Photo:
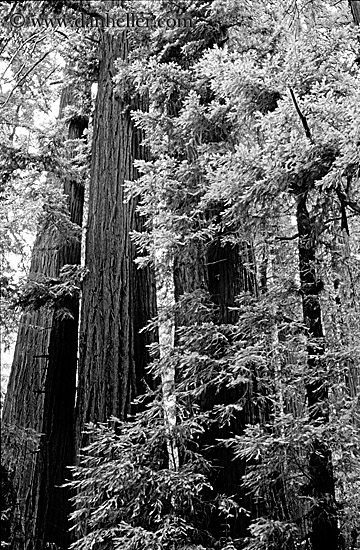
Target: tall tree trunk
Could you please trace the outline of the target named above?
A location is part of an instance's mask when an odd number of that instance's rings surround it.
[[[130,237],[130,230],[141,230],[140,220],[135,212],[136,204],[134,200],[124,203],[124,181],[137,178],[137,172],[133,165],[135,159],[143,158],[144,152],[140,144],[141,132],[135,129],[131,118],[130,107],[142,106],[131,101],[127,94],[122,95],[116,90],[112,80],[115,73],[114,64],[116,60],[126,60],[128,47],[125,33],[118,32],[113,36],[102,32],[100,48],[101,55],[98,90],[94,120],[89,210],[86,244],[86,263],[87,271],[83,286],[80,340],[79,380],[76,411],[77,443],[81,445],[81,433],[87,421],[105,421],[112,415],[124,420],[130,409],[130,403],[137,395],[145,390],[144,378],[150,383],[145,370],[149,357],[146,346],[150,341],[150,335],[138,332],[155,313],[155,283],[151,268],[137,269],[134,263],[135,250]]]
[[[243,292],[256,293],[256,281],[253,269],[255,264],[252,246],[245,242],[238,244],[222,243],[220,234],[214,241],[206,246],[202,242],[196,247],[192,244],[175,257],[175,268],[174,275],[176,300],[178,301],[182,294],[200,289],[208,290],[212,300],[218,307],[218,312],[214,321],[219,324],[233,324],[237,322],[237,312],[231,309],[236,305],[235,297]],[[258,421],[259,412],[252,398],[252,391],[256,385],[256,372],[254,378],[246,387],[238,388],[215,387],[207,389],[199,404],[203,410],[211,411],[214,406],[227,405],[238,402],[246,392],[247,398],[242,411],[236,411],[228,424],[221,427],[215,423],[208,426],[205,433],[200,437],[198,443],[203,452],[214,468],[209,480],[213,489],[207,496],[210,500],[222,495],[229,497],[234,496],[237,501],[241,500],[243,507],[251,508],[251,502],[245,497],[241,484],[241,479],[245,472],[245,462],[239,459],[234,460],[232,449],[216,445],[218,439],[225,439],[243,433],[246,424]],[[214,509],[204,521],[204,529],[208,529],[217,540],[229,536],[236,538],[245,537],[249,521],[243,514],[234,514],[233,518],[226,519]],[[178,312],[176,322],[186,325],[187,321]]]
[[[244,291],[256,295],[256,286],[254,253],[251,245],[245,242],[238,245],[228,244],[220,244],[220,238],[208,248],[207,259],[209,287],[210,294],[215,304],[219,305],[219,316],[217,320],[219,324],[227,323],[232,324],[237,323],[237,312],[231,309],[236,305],[235,298]],[[242,434],[247,424],[258,422],[261,414],[254,400],[257,382],[257,373],[254,372],[250,381],[240,389],[223,387],[217,389],[215,394],[207,396],[206,408],[211,408],[215,405],[226,405],[238,403],[246,394],[246,400],[241,411],[235,411],[227,424],[221,427],[215,424],[208,429],[205,435],[205,445],[215,445],[217,440],[230,438]],[[220,446],[209,450],[207,454],[215,468],[211,483],[215,494],[219,495],[223,494],[229,497],[234,496],[237,502],[241,502],[243,507],[249,509],[256,515],[256,509],[241,487],[241,479],[245,472],[245,464],[243,460],[234,458],[232,448]],[[245,515],[235,513],[233,517],[226,519],[216,513],[211,521],[211,531],[217,538],[229,536],[236,539],[246,536],[249,522]]]
[[[298,251],[299,255],[299,267],[304,321],[307,327],[308,336],[307,357],[309,380],[306,387],[310,419],[316,423],[328,422],[328,390],[326,381],[322,379],[320,366],[321,358],[324,352],[323,333],[321,318],[321,307],[319,295],[321,285],[317,278],[316,271],[316,243],[313,231],[313,224],[307,206],[307,191],[297,195],[297,222],[299,237]],[[312,447],[309,459],[309,466],[310,480],[307,488],[309,495],[314,499],[311,515],[312,529],[309,535],[313,550],[338,550],[338,532],[336,516],[335,493],[331,454],[323,442],[316,438],[312,441]]]
[[[69,543],[68,530],[68,517],[70,510],[68,490],[61,487],[67,476],[66,466],[74,464],[74,418],[78,340],[79,302],[77,298],[68,299],[67,306],[73,317],[64,319],[55,313],[49,342],[47,375],[44,388],[44,407],[42,433],[44,434],[42,441],[43,448],[39,457],[38,490],[39,495],[36,537],[42,545],[45,541],[53,541],[63,548],[67,548]],[[84,187],[73,181],[65,181],[64,192],[68,196],[70,220],[78,226],[82,225],[84,199]],[[73,240],[62,245],[59,251],[59,266],[70,264],[80,264],[81,256],[81,240]],[[69,125],[68,138],[72,140],[81,138],[88,122],[82,117],[74,117]]]
[[[6,425],[18,428],[30,428],[41,434],[39,451],[22,446],[22,452],[12,451],[13,443],[9,437],[5,443],[10,448],[8,468],[13,474],[13,484],[18,496],[13,525],[12,548],[21,550],[42,547],[46,542],[53,543],[64,549],[68,547],[68,515],[70,510],[67,497],[67,490],[59,487],[67,478],[66,466],[73,464],[73,414],[75,401],[78,319],[78,305],[75,300],[71,305],[73,319],[61,319],[54,310],[43,309],[22,315],[4,407],[3,420]],[[57,278],[61,269],[65,264],[80,264],[80,240],[76,238],[63,238],[49,220],[42,228],[37,237],[33,248],[29,279],[34,281],[39,277]],[[75,181],[64,181],[64,192],[68,198],[70,220],[81,227],[84,195],[84,187]],[[70,123],[68,137],[72,139],[80,138],[86,125],[84,118],[77,118]],[[69,94],[67,90],[63,93],[62,106],[66,103],[64,96]]]

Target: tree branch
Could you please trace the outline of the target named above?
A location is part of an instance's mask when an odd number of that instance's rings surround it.
[[[301,111],[299,107],[294,93],[292,89],[293,88],[289,88],[291,96],[297,112],[299,116],[302,123],[303,127],[304,128],[306,137],[310,140],[311,143],[314,143],[313,140],[309,126],[306,118]]]
[[[10,67],[13,61],[19,52],[24,46],[35,38],[37,38],[40,34],[41,36],[42,31],[40,31],[30,36],[23,42],[20,45],[10,59],[9,63],[8,64],[2,74],[1,79],[3,79],[7,71]],[[10,37],[9,40],[10,42]]]
[[[355,213],[360,214],[360,205],[354,201],[348,199],[344,192],[340,188],[336,189],[336,193],[339,199],[340,203],[352,209]]]
[[[275,239],[278,240],[282,241],[285,240],[293,240],[299,237],[299,233],[297,233],[293,235],[288,237],[286,236],[275,236]]]
[[[12,96],[14,92],[24,81],[27,77],[36,67],[38,65],[54,50],[52,49],[48,51],[39,59],[39,60],[35,62],[25,74],[16,84],[12,89],[9,94],[6,100],[2,103],[0,107],[2,108],[6,106]]]
[[[344,200],[344,204],[354,211],[356,214],[360,214],[360,205],[357,203],[353,201],[348,200]]]

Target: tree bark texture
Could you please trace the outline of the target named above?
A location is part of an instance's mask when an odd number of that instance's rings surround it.
[[[253,295],[257,293],[254,268],[255,264],[254,252],[251,244],[243,242],[235,246],[229,243],[221,244],[220,239],[210,245],[207,254],[207,263],[209,286],[209,291],[214,302],[219,308],[218,324],[233,324],[237,323],[237,312],[228,308],[236,306],[235,298],[243,292],[248,292]],[[221,427],[214,424],[210,426],[205,435],[205,445],[214,445],[218,439],[227,439],[242,434],[247,424],[259,422],[262,414],[255,402],[257,374],[254,372],[251,380],[240,388],[220,388],[212,395],[207,396],[206,408],[211,408],[217,405],[242,404],[242,411],[234,411],[232,418],[228,423]],[[207,451],[207,456],[215,467],[211,482],[215,495],[223,494],[229,497],[233,496],[245,508],[249,509],[256,515],[257,511],[255,506],[245,494],[241,486],[241,480],[245,472],[245,464],[243,460],[234,458],[232,449],[222,446],[218,446]],[[217,538],[230,536],[236,539],[246,536],[249,522],[243,514],[234,514],[233,518],[225,519],[217,514],[211,518],[211,531]]]
[[[5,424],[19,428],[30,428],[41,434],[38,452],[32,444],[30,450],[24,443],[19,454],[10,439],[4,442],[10,449],[7,467],[12,473],[12,480],[17,496],[17,501],[13,524],[12,549],[25,549],[42,548],[46,542],[53,543],[64,549],[68,547],[68,520],[69,508],[67,490],[59,487],[67,478],[66,466],[73,464],[73,416],[75,403],[78,320],[78,304],[75,299],[69,306],[73,315],[73,319],[62,319],[56,311],[43,308],[37,311],[25,313],[21,317],[14,357],[4,407],[3,418]],[[36,281],[38,277],[57,278],[61,269],[65,264],[80,264],[80,240],[76,238],[65,238],[49,220],[43,225],[34,243],[29,278]],[[67,197],[71,222],[79,226],[82,224],[84,189],[77,181],[65,180],[64,192]],[[85,125],[85,119],[73,119],[70,124],[68,134],[69,139],[81,138]]]
[[[150,381],[145,371],[150,358],[146,346],[151,340],[149,333],[139,333],[156,311],[155,280],[151,268],[137,269],[134,263],[135,249],[130,237],[130,230],[141,230],[141,221],[136,213],[136,201],[124,202],[123,182],[137,178],[137,172],[133,165],[135,159],[144,158],[144,151],[140,144],[141,132],[135,129],[131,118],[130,107],[140,106],[116,89],[112,79],[115,73],[115,60],[125,61],[127,57],[127,43],[125,35],[119,32],[114,37],[103,32],[100,46],[101,54],[98,89],[94,119],[89,209],[86,244],[86,262],[87,272],[83,285],[80,342],[79,379],[76,411],[77,441],[81,445],[82,438],[81,433],[86,422],[107,421],[112,415],[123,420],[130,411],[131,401],[145,390],[144,380]]]
[[[307,207],[307,191],[297,195],[297,222],[299,237],[298,251],[299,255],[299,266],[304,322],[307,328],[308,337],[307,354],[308,372],[309,380],[306,387],[310,419],[315,422],[328,422],[328,391],[326,383],[318,374],[321,358],[324,352],[323,333],[321,318],[320,290],[321,286],[316,274],[316,243],[313,230],[313,223]],[[321,550],[325,548],[331,550],[338,550],[338,530],[336,518],[335,492],[331,456],[329,449],[319,439],[314,439],[309,458],[309,468],[310,480],[306,491],[314,500],[311,513],[311,531],[308,535],[312,545],[312,550]]]
[[[245,242],[238,244],[222,243],[220,236],[206,246],[202,242],[196,249],[193,245],[176,257],[174,276],[175,286],[175,295],[177,302],[183,293],[195,291],[200,288],[208,291],[212,300],[219,308],[214,321],[219,324],[233,324],[237,322],[237,312],[228,308],[236,305],[236,297],[243,292],[257,293],[256,284],[254,254],[251,244]],[[225,439],[242,433],[246,424],[259,421],[260,412],[253,399],[253,391],[256,391],[256,372],[254,378],[241,388],[209,388],[200,399],[200,405],[203,410],[210,410],[216,405],[227,405],[241,401],[244,410],[235,412],[228,425],[221,427],[215,423],[209,426],[198,442],[206,457],[215,468],[209,479],[213,489],[207,496],[211,500],[222,494],[240,499],[243,507],[252,508],[251,502],[245,496],[240,484],[245,471],[245,462],[239,459],[234,460],[232,449],[221,446],[208,449],[208,446],[216,445],[216,439]],[[245,536],[249,522],[241,513],[226,521],[215,509],[206,520],[204,527],[217,539],[228,536],[239,538]],[[175,325],[187,323],[178,313]]]
[[[356,25],[360,25],[360,4],[359,0],[349,0],[349,3],[353,18],[354,22]]]

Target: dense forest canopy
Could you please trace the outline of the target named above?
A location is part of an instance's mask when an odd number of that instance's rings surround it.
[[[1,543],[13,550],[241,550],[354,550],[360,547],[360,433],[359,429],[360,281],[360,2],[353,0],[10,0],[0,2],[2,22],[0,47],[1,259],[2,340],[5,348],[16,342],[3,408]]]

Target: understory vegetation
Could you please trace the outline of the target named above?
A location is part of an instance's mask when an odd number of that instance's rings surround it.
[[[145,1],[141,11],[136,1],[0,2],[4,14],[0,68],[4,72],[0,98],[1,148],[2,288],[4,344],[9,345],[17,328],[16,348],[3,408],[3,499],[1,517],[4,544],[14,550],[72,549],[83,550],[354,550],[360,548],[360,422],[359,395],[360,321],[360,126],[360,3],[334,0],[227,0]],[[109,16],[116,19],[145,12],[154,21],[186,18],[191,24],[139,26],[122,30],[99,24]],[[39,21],[93,17],[99,25],[86,28],[10,25],[14,12]],[[26,281],[19,279],[15,260],[28,266]],[[27,257],[27,237],[36,233],[30,261]],[[58,118],[53,117],[56,101],[60,104]]]

